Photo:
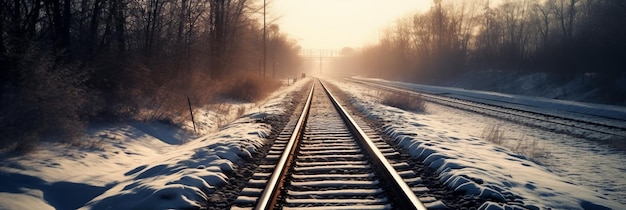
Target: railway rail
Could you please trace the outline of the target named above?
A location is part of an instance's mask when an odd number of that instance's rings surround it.
[[[582,117],[572,117],[512,107],[508,107],[485,103],[463,99],[439,95],[430,94],[407,88],[369,82],[351,79],[345,79],[348,81],[375,88],[390,91],[403,92],[411,94],[419,94],[425,101],[446,106],[504,119],[527,125],[536,127],[555,132],[573,135],[579,137],[590,138],[594,139],[598,137],[589,134],[600,134],[604,136],[611,136],[617,138],[626,138],[626,122],[612,119],[609,124],[609,119],[604,120],[589,120]]]
[[[373,136],[369,128],[361,128],[342,106],[337,101],[331,92],[320,81],[314,83],[309,93],[307,101],[299,118],[289,123],[281,133],[251,179],[235,201],[231,209],[421,209],[443,204],[434,198],[422,194],[429,189],[422,184],[422,180],[406,162],[405,158],[379,137]]]

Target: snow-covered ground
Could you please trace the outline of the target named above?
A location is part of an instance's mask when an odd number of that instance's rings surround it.
[[[203,116],[201,131],[204,135],[197,137],[184,130],[158,123],[129,123],[92,126],[89,131],[92,141],[98,141],[99,149],[69,149],[63,145],[48,143],[33,153],[15,157],[0,153],[0,209],[154,209],[195,207],[201,205],[215,189],[229,183],[225,174],[262,145],[271,128],[260,119],[285,113],[284,101],[291,101],[287,93],[300,89],[307,81],[301,81],[274,94],[262,105],[252,105],[243,116],[219,129],[217,124],[225,124],[232,112],[218,114],[208,111],[197,111],[196,117]],[[384,118],[386,123],[384,130],[414,155],[439,172],[443,181],[452,188],[471,194],[491,197],[497,200],[510,193],[523,197],[521,202],[528,207],[563,209],[626,209],[626,181],[622,178],[626,171],[626,154],[603,144],[538,130],[444,107],[429,104],[426,113],[413,113],[379,104],[375,95],[362,86],[344,82],[333,82],[348,92],[356,106],[373,118]],[[506,140],[511,145],[524,141],[535,142],[544,153],[539,164],[502,146],[494,145],[480,138],[484,128],[498,124],[504,129]],[[470,91],[475,94],[488,94]]]
[[[379,104],[375,93],[360,85],[336,81],[332,83],[348,92],[357,108],[372,118],[384,119],[385,125],[384,130],[413,155],[438,172],[445,183],[453,189],[476,195],[498,198],[511,193],[522,197],[523,204],[543,208],[566,209],[602,209],[606,207],[613,209],[626,209],[626,181],[622,178],[626,168],[626,153],[595,142],[547,132],[428,103],[426,113],[414,113]],[[553,108],[563,104],[570,106],[571,102],[557,101],[494,93],[422,86],[375,80],[408,87],[428,89],[432,91],[446,91],[446,93],[488,99],[502,97],[515,101],[522,101],[533,105],[550,104]],[[484,129],[498,124],[504,130],[505,142],[503,146],[490,143],[481,138]],[[532,142],[536,151],[542,153],[540,164],[523,155],[513,152],[509,149],[521,142]],[[581,104],[576,110],[605,110],[607,106],[587,104]],[[618,106],[610,110],[621,110]]]
[[[294,85],[281,89],[260,105],[247,104],[223,105],[234,111],[213,111],[200,109],[194,114],[199,124],[199,136],[188,132],[193,129],[191,123],[183,125],[184,129],[156,122],[145,123],[137,122],[100,125],[91,126],[88,132],[90,141],[96,142],[97,149],[77,149],[54,143],[45,143],[37,151],[21,156],[0,155],[0,209],[147,209],[190,208],[202,205],[215,188],[229,183],[225,173],[234,169],[243,159],[251,157],[251,153],[262,146],[271,129],[270,125],[262,122],[266,118],[282,114],[286,111],[285,102],[291,101],[289,93],[300,89],[307,81],[303,80]],[[235,121],[236,115],[240,107],[248,107],[246,112]]]

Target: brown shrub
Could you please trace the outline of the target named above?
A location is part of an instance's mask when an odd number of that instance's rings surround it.
[[[57,61],[59,55],[48,53],[33,47],[18,57],[16,68],[9,70],[15,72],[16,78],[10,78],[8,83],[2,87],[2,100],[0,108],[0,148],[24,151],[31,150],[43,136],[69,143],[75,142],[83,136],[88,116],[95,112],[97,105],[97,98],[84,84],[87,78],[87,73],[76,65],[64,63]]]
[[[395,107],[406,110],[421,112],[425,112],[425,102],[422,97],[418,94],[414,94],[406,92],[400,92],[382,91],[377,93],[379,99],[381,103],[386,105]]]
[[[219,95],[223,98],[236,100],[246,102],[254,102],[260,100],[264,98],[279,88],[283,84],[279,81],[271,78],[263,78],[259,76],[252,74],[240,74],[227,78],[220,83],[219,90]]]

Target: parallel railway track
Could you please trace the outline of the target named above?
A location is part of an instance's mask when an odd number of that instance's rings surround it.
[[[419,176],[405,163],[405,159],[379,137],[368,137],[369,132],[358,125],[321,82],[316,82],[311,89],[302,113],[297,121],[289,123],[276,140],[266,157],[232,206],[233,209],[426,209],[425,205],[436,206],[439,201],[431,197],[418,195],[428,190],[423,184]]]
[[[595,120],[590,120],[579,117],[571,117],[524,109],[507,107],[450,97],[425,93],[411,89],[351,79],[346,80],[374,88],[390,91],[403,92],[411,94],[418,94],[425,100],[429,102],[455,108],[504,119],[531,126],[536,127],[555,132],[573,135],[579,137],[594,139],[593,133],[601,134],[605,136],[611,136],[615,138],[626,138],[626,122],[612,119],[610,119],[611,123]]]

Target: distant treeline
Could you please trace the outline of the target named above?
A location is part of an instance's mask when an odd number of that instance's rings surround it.
[[[400,78],[425,83],[435,83],[470,71],[481,70],[490,70],[514,72],[547,72],[563,81],[583,75],[587,75],[602,85],[612,86],[618,78],[625,78],[626,66],[626,1],[622,0],[503,0],[497,5],[490,4],[489,0],[434,0],[432,7],[427,11],[401,19],[394,25],[383,32],[378,43],[360,50],[352,58],[358,64],[357,68],[370,75],[396,79]]]
[[[188,96],[196,107],[208,103],[222,93],[229,93],[247,86],[243,99],[252,100],[259,97],[253,91],[263,91],[265,83],[256,81],[256,75],[273,75],[272,70],[283,73],[297,65],[299,47],[274,25],[267,28],[267,62],[263,62],[263,5],[251,0],[62,0],[2,0],[0,7],[0,148],[16,148],[29,142],[36,142],[42,135],[58,137],[65,140],[75,139],[82,134],[88,121],[95,119],[123,119],[130,118],[153,119],[171,119],[185,108]],[[261,63],[266,63],[268,72],[261,72]],[[241,81],[252,83],[241,85]]]

